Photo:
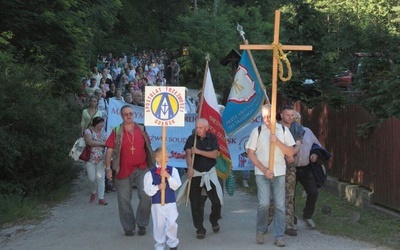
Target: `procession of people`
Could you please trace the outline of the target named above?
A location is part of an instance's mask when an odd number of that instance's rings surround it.
[[[156,242],[155,249],[160,250],[167,246],[171,249],[177,249],[179,241],[177,237],[178,226],[176,222],[178,215],[174,193],[181,185],[181,175],[172,165],[161,170],[160,162],[162,151],[158,147],[154,153],[144,125],[135,122],[132,105],[144,106],[143,98],[145,86],[179,86],[179,66],[174,58],[171,62],[172,77],[170,81],[165,79],[163,61],[160,57],[154,56],[149,65],[141,56],[131,58],[130,63],[123,57],[115,60],[110,53],[102,65],[93,66],[93,74],[84,86],[85,98],[89,107],[82,112],[81,131],[90,146],[95,146],[98,157],[87,166],[87,172],[92,184],[90,198],[91,204],[98,195],[100,205],[108,205],[104,196],[104,191],[117,191],[119,217],[125,236],[146,235],[152,214],[153,236]],[[246,145],[247,156],[254,165],[254,176],[257,189],[258,204],[255,229],[255,239],[258,244],[264,244],[264,236],[271,227],[275,239],[274,244],[279,247],[285,247],[284,235],[297,236],[297,231],[294,204],[294,193],[298,180],[307,192],[307,199],[302,218],[311,229],[317,227],[311,217],[314,211],[317,198],[317,189],[310,164],[318,160],[318,154],[310,153],[312,144],[321,145],[309,129],[299,125],[300,114],[295,112],[292,107],[284,107],[280,113],[281,121],[274,134],[271,133],[271,105],[267,104],[261,107],[262,124],[253,130]],[[209,120],[198,117],[193,134],[189,135],[183,149],[186,154],[187,179],[191,182],[188,193],[192,215],[195,237],[200,240],[206,237],[207,227],[204,223],[205,213],[204,207],[207,199],[211,200],[211,212],[208,218],[211,230],[215,233],[225,229],[220,227],[221,211],[223,204],[223,187],[218,179],[215,167],[220,148],[216,136],[209,131]],[[123,122],[111,130],[107,139],[104,138],[104,125],[107,121],[107,111],[110,97],[125,103],[119,111]],[[197,113],[198,103],[189,95],[186,87],[185,113]],[[269,169],[269,156],[270,144],[275,146],[274,169]],[[139,202],[135,213],[131,203],[135,187]],[[166,193],[167,204],[160,204],[161,191]],[[100,141],[98,134],[93,134],[93,130],[103,134]],[[166,183],[160,182],[161,178],[166,178]]]

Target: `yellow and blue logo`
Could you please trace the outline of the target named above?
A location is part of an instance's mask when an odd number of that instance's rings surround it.
[[[156,118],[160,120],[168,120],[172,119],[178,114],[179,108],[179,104],[178,100],[175,96],[170,93],[164,93],[166,92],[158,94],[154,97],[151,103],[151,111]]]

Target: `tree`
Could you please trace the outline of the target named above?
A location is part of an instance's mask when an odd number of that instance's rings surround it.
[[[2,17],[0,24],[3,29],[12,33],[12,37],[9,41],[15,48],[15,56],[21,62],[25,62],[34,65],[41,65],[43,74],[48,78],[54,79],[55,84],[51,90],[53,94],[58,95],[76,91],[79,85],[79,79],[86,74],[88,67],[86,59],[90,60],[93,49],[92,45],[95,39],[102,39],[103,32],[107,32],[115,20],[114,13],[120,6],[120,2],[117,0],[108,1],[104,0],[95,0],[85,1],[69,0],[47,1],[42,0],[38,1],[34,4],[28,1],[3,1],[0,2]]]

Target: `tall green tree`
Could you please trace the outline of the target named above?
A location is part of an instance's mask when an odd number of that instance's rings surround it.
[[[96,39],[102,39],[102,35],[107,34],[115,21],[115,12],[120,6],[119,0],[92,0],[88,1],[68,0],[60,0],[54,1],[38,0],[33,2],[27,1],[9,1],[4,0],[0,1],[2,17],[0,25],[3,29],[12,33],[12,37],[9,41],[15,48],[14,52],[19,61],[29,63],[33,65],[41,65],[43,74],[47,77],[55,80],[56,83],[51,91],[55,94],[61,95],[67,92],[76,91],[77,89],[80,77],[85,76],[88,67],[86,59],[91,57],[92,45]]]
[[[231,76],[230,67],[224,67],[219,62],[233,49],[238,49],[239,45],[243,43],[236,29],[237,23],[242,25],[253,43],[265,41],[264,35],[267,27],[266,23],[262,19],[259,9],[255,7],[246,7],[234,8],[221,2],[221,11],[216,16],[211,9],[199,9],[190,13],[189,15],[181,16],[178,18],[173,28],[165,40],[167,47],[176,49],[183,45],[189,45],[190,56],[179,58],[184,79],[184,84],[192,84],[192,86],[201,87],[204,75],[205,55],[208,53],[211,57],[210,67],[216,89],[221,91],[227,86],[231,86]],[[260,63],[261,67],[266,64]],[[261,56],[262,60],[267,60]]]

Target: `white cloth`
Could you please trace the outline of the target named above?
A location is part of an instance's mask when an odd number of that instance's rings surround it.
[[[209,190],[211,189],[211,182],[215,185],[218,197],[220,201],[221,205],[223,205],[224,204],[223,199],[223,192],[219,182],[215,167],[213,167],[210,171],[206,172],[199,172],[195,170],[194,169],[194,173],[193,177],[196,177],[201,176],[202,178],[200,185],[201,187],[205,186],[206,189]],[[179,205],[185,202],[189,186],[189,180],[187,179],[182,185],[180,189],[179,190],[177,198],[177,204]]]
[[[255,150],[255,154],[258,160],[262,163],[264,167],[268,168],[269,164],[270,137],[270,130],[264,123],[261,128],[261,133],[258,132],[258,127],[254,128],[251,133],[248,141],[245,147],[247,151],[249,149]],[[286,175],[286,165],[283,151],[275,144],[274,155],[274,175],[277,176]],[[287,146],[292,146],[296,144],[288,128],[284,132],[281,124],[276,124],[275,134],[279,140]],[[263,175],[262,171],[257,167],[255,167],[255,175]]]
[[[86,143],[83,137],[81,137],[77,139],[69,153],[69,156],[73,158],[76,161],[80,160],[79,159],[79,157],[83,151],[86,145]]]
[[[199,172],[195,170],[194,169],[194,173],[193,177],[196,177],[201,176],[202,178],[200,183],[200,187],[201,187],[205,186],[207,191],[211,190],[211,182],[215,185],[218,197],[219,197],[221,205],[223,205],[223,194],[222,189],[218,180],[218,178],[215,167],[213,167],[207,172]]]

